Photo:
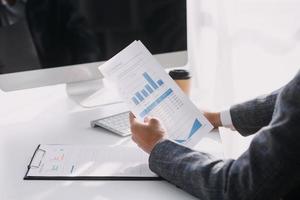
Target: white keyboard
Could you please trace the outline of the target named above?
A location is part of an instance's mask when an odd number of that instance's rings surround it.
[[[110,131],[117,134],[121,136],[126,136],[131,135],[129,120],[129,112],[125,112],[123,113],[122,113],[111,116],[96,120],[92,121],[91,124],[92,127],[100,127]]]

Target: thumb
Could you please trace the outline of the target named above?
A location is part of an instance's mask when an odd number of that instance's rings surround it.
[[[160,124],[160,123],[159,119],[155,118],[151,118],[150,120],[149,118],[149,124],[152,125],[156,126]]]
[[[133,113],[130,112],[129,117],[130,125],[132,133],[133,132],[139,132],[144,130],[146,126],[144,123],[142,123],[138,122],[136,118]]]
[[[148,123],[150,120],[149,116],[148,118],[147,116],[144,120],[145,123]]]
[[[136,122],[136,118],[134,114],[131,112],[129,114],[129,121],[131,125],[135,123]]]

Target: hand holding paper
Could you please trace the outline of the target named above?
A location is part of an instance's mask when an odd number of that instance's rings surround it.
[[[155,145],[161,141],[165,139],[167,139],[167,135],[166,131],[158,119],[154,118],[146,118],[143,123],[138,122],[132,113],[130,113],[130,122],[132,134],[132,138],[135,143],[146,152],[150,154]]]
[[[151,54],[140,41],[135,41],[130,45],[103,65],[99,67],[100,70],[108,80],[112,82],[116,85],[120,95],[128,105],[131,110],[138,119],[142,121],[148,116],[156,117],[161,120],[167,131],[171,139],[188,146],[193,146],[199,141],[203,134],[209,132],[213,127],[196,107],[180,89],[164,70]]]

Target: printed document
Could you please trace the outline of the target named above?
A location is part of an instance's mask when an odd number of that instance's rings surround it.
[[[143,121],[145,117],[150,116],[159,118],[169,134],[170,139],[174,140],[177,142],[190,147],[196,145],[205,134],[212,130],[213,126],[209,122],[177,85],[165,71],[163,68],[140,41],[135,41],[130,45],[100,67],[99,69],[108,81],[115,85],[121,97],[127,104],[129,108],[139,120]]]
[[[30,164],[29,169],[24,179],[35,179],[48,180],[52,179],[61,180],[64,178],[68,180],[77,179],[88,180],[93,178],[101,180],[106,178],[109,179],[136,178],[157,178],[157,175],[150,171],[147,163],[148,155],[136,147],[116,146],[97,146],[63,145],[40,145],[36,151]]]

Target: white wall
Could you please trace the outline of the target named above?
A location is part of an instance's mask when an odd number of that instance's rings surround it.
[[[235,103],[249,99],[261,94],[267,93],[281,86],[294,76],[300,65],[300,0],[188,0],[189,37],[190,63],[196,77],[196,81],[200,93],[199,97],[203,99],[201,106],[209,109],[218,110],[225,108]],[[224,137],[227,143],[227,149],[237,152],[247,148],[250,139],[243,140],[235,134],[228,133]]]

